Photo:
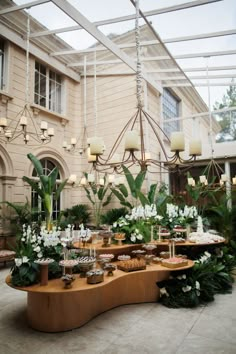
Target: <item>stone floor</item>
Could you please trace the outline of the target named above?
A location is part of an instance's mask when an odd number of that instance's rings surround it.
[[[232,294],[216,296],[216,300],[207,306],[194,309],[169,309],[157,303],[122,306],[100,315],[82,327],[68,332],[51,334],[34,331],[27,326],[26,315],[26,293],[12,289],[5,284],[5,277],[9,272],[9,268],[0,268],[0,354],[54,354],[77,353],[92,354],[96,353],[107,354],[144,354],[148,353],[157,354],[221,354],[236,354],[236,286]]]

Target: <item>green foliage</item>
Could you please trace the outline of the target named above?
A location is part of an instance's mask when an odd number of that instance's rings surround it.
[[[98,186],[95,182],[91,182],[90,181],[89,186],[83,186],[84,190],[85,190],[87,199],[89,200],[92,205],[95,222],[96,227],[99,227],[101,223],[101,218],[102,208],[108,205],[111,201],[113,192],[110,189],[109,183],[108,182],[105,175],[104,180],[104,186]],[[85,173],[84,174],[87,179],[88,175],[89,174]]]
[[[26,263],[24,263],[20,266],[19,267],[15,266],[12,268],[11,281],[14,287],[15,286],[28,286],[34,284],[38,282],[39,271],[39,267],[34,261],[30,261]]]
[[[126,215],[128,211],[127,210],[127,209],[123,207],[124,208],[117,208],[108,210],[105,214],[101,215],[101,220],[103,224],[111,225],[121,217]]]
[[[15,214],[5,217],[6,220],[10,220],[10,223],[12,228],[12,232],[16,233],[17,235],[20,231],[21,232],[23,224],[28,224],[37,221],[38,224],[40,224],[40,213],[36,210],[31,208],[31,207],[28,200],[23,204],[19,203],[11,203],[7,201],[4,201],[0,203],[5,204],[12,209],[13,209],[14,213]]]
[[[220,142],[236,140],[236,115],[235,111],[230,111],[232,112],[224,112],[217,116],[217,119],[221,127],[221,131],[220,132],[217,136],[217,142]],[[214,109],[218,110],[219,109],[227,108],[236,106],[236,86],[231,86],[227,89],[226,94],[224,94],[221,102],[216,102],[214,106]]]
[[[224,246],[211,254],[207,252],[204,253],[195,264],[193,268],[187,271],[173,272],[173,276],[166,280],[157,283],[158,286],[162,295],[159,301],[168,307],[193,307],[214,300],[215,294],[231,292],[233,280],[231,273],[236,265],[236,254],[231,254],[229,247]],[[236,243],[234,246],[236,251]]]
[[[56,167],[51,171],[49,175],[44,174],[42,165],[40,161],[33,154],[29,153],[27,156],[33,164],[39,178],[40,183],[34,182],[36,181],[26,176],[23,176],[23,180],[29,184],[38,194],[41,197],[45,212],[46,222],[48,230],[50,228],[52,220],[52,214],[53,208],[52,199],[56,200],[59,198],[60,194],[64,187],[67,182],[67,179],[62,182],[57,186],[56,182],[58,174],[58,168]]]
[[[151,186],[149,191],[148,196],[141,192],[142,187],[146,176],[146,171],[140,170],[135,179],[132,174],[127,167],[123,165],[122,167],[123,169],[124,175],[126,179],[128,188],[123,184],[111,189],[114,194],[120,202],[120,204],[127,208],[131,209],[135,207],[139,204],[143,206],[147,204],[151,205],[155,197],[156,188],[157,188],[156,184]]]
[[[88,205],[82,204],[77,204],[70,208],[68,208],[61,212],[61,219],[59,223],[59,226],[64,230],[70,223],[70,225],[74,225],[74,229],[77,230],[79,229],[79,225],[82,224],[86,225],[90,222],[91,216]]]

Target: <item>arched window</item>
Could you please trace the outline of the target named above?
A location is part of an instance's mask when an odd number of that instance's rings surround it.
[[[31,207],[42,211],[43,213],[43,204],[41,203],[41,199],[37,192],[34,190],[32,190],[31,195]],[[49,175],[49,174],[56,166],[51,160],[44,158],[46,159],[41,159],[40,161],[43,167],[44,174]],[[56,200],[57,201],[53,200],[53,219],[55,220],[58,218],[60,211],[61,202],[60,197]],[[35,169],[34,169],[31,176],[37,178],[37,173]],[[57,175],[58,184],[60,179],[60,174],[58,171],[58,177]]]

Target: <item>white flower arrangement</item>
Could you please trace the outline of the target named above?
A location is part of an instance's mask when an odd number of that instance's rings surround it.
[[[167,291],[165,287],[161,288],[160,289],[160,297],[163,297],[161,296],[166,295],[168,297],[169,297],[169,293]]]
[[[15,258],[15,263],[17,267],[20,267],[22,264],[27,263],[28,263],[29,259],[27,256],[23,256],[22,258]]]

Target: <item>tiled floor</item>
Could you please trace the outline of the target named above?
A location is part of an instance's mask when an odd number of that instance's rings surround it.
[[[216,300],[205,307],[199,307],[195,309],[169,309],[157,303],[149,304],[128,305],[117,308],[100,315],[81,328],[68,332],[53,334],[38,332],[28,328],[26,318],[26,293],[12,289],[5,284],[5,277],[9,273],[9,269],[0,268],[0,354],[55,354],[78,353],[91,354],[95,353],[108,354],[175,354],[236,354],[236,286],[232,294],[216,296]]]

